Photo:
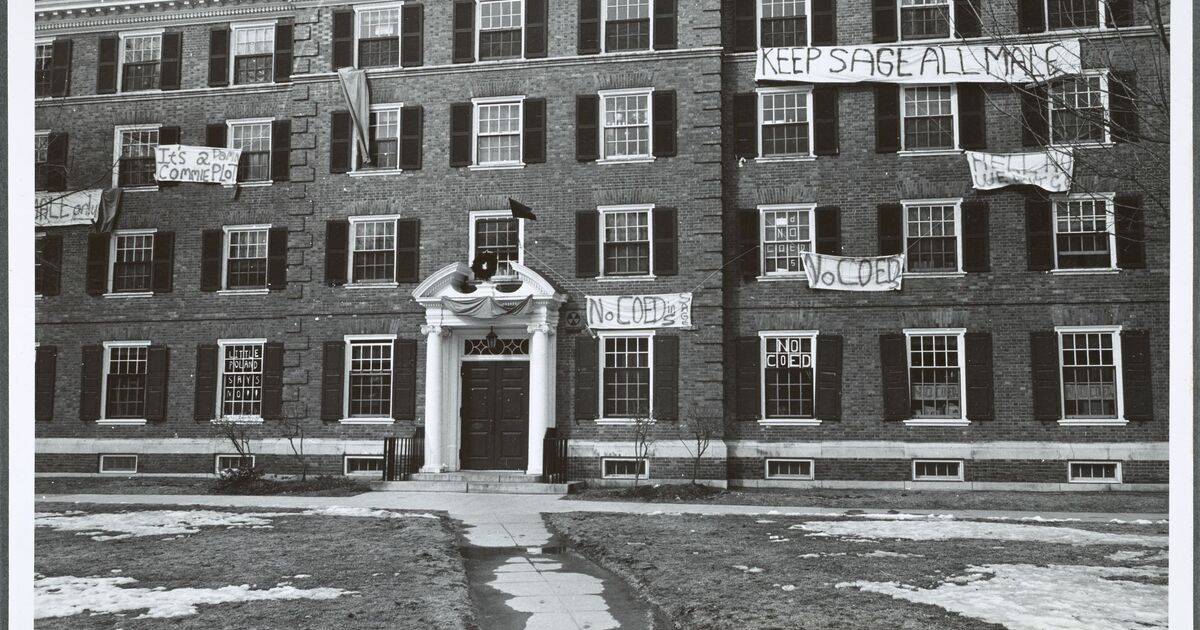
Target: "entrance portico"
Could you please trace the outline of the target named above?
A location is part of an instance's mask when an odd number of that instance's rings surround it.
[[[508,262],[516,278],[498,282],[469,283],[474,274],[461,262],[443,267],[423,281],[413,292],[414,299],[426,309],[426,323],[421,330],[426,339],[425,394],[425,465],[421,472],[432,473],[463,470],[464,416],[466,403],[475,404],[466,420],[470,431],[471,462],[496,461],[502,467],[524,459],[526,474],[542,474],[543,439],[547,429],[554,426],[556,346],[552,339],[557,325],[559,308],[567,298],[536,272],[516,262]],[[528,362],[526,449],[523,457],[513,456],[513,420],[521,416],[505,410],[505,402],[519,399],[521,379],[487,378],[480,370],[464,371],[464,362],[472,366],[475,361]],[[505,453],[491,460],[483,459],[488,439],[510,441],[497,446],[496,453]],[[472,388],[494,386],[495,390],[467,395],[463,390],[464,377]],[[489,349],[484,340],[493,332],[495,341]],[[497,425],[494,430],[488,427],[489,420]],[[514,375],[525,371],[507,370]],[[489,409],[498,410],[488,417]]]

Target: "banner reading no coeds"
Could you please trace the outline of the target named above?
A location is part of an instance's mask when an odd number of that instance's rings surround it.
[[[810,288],[817,289],[866,292],[873,291],[899,291],[901,287],[905,263],[905,254],[869,257],[834,256],[805,252],[801,255]]]
[[[157,147],[155,176],[158,182],[166,181],[202,183],[216,183],[224,185],[234,185],[237,180],[238,165],[242,150],[236,149],[180,145],[161,145]]]

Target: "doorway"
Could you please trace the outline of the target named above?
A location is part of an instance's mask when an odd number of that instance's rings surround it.
[[[462,435],[460,459],[462,470],[525,470],[527,466],[529,402],[529,364],[525,361],[462,361],[462,398],[461,411]]]

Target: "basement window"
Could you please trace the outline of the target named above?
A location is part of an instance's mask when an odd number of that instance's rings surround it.
[[[1121,483],[1121,472],[1120,463],[1116,462],[1082,461],[1073,461],[1068,463],[1070,483],[1101,483],[1114,484]]]
[[[963,465],[961,460],[913,460],[913,481],[963,481]]]
[[[384,456],[346,456],[344,460],[344,474],[349,475],[378,476],[382,474],[384,467]]]
[[[101,454],[99,457],[99,473],[112,474],[134,474],[138,472],[137,467],[138,455],[108,454]]]
[[[602,459],[602,477],[606,479],[634,479],[635,475],[641,478],[648,478],[648,460],[639,460],[631,458],[622,458],[620,459]]]
[[[766,479],[810,480],[814,479],[813,470],[813,460],[789,459],[766,459]]]
[[[236,454],[217,454],[216,460],[215,470],[217,474],[230,470],[241,468],[253,468],[255,464],[255,455],[243,457]]]

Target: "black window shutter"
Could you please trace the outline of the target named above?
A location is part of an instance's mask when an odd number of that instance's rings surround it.
[[[578,161],[594,161],[600,157],[599,138],[599,96],[595,94],[576,95],[576,157]]]
[[[166,418],[168,394],[169,368],[169,349],[162,345],[152,345],[148,347],[147,358],[147,367],[145,391],[145,416],[148,421],[161,421]]]
[[[321,417],[323,421],[340,421],[343,417],[343,389],[345,354],[345,341],[328,341],[323,344],[322,397]]]
[[[331,220],[326,223],[325,261],[325,279],[327,284],[331,286],[339,286],[347,283],[347,274],[349,239],[349,222],[345,220]]]
[[[1047,271],[1054,268],[1053,220],[1052,203],[1047,199],[1039,197],[1025,200],[1025,220],[1028,269],[1032,271]]]
[[[229,46],[230,30],[228,26],[219,26],[210,30],[210,49],[208,75],[208,86],[213,87],[227,86],[229,82]]]
[[[164,126],[159,128],[159,145],[165,145],[180,144],[181,132],[180,127],[176,126]],[[160,181],[156,183],[161,187],[171,187],[176,186],[181,182],[173,181]]]
[[[202,230],[201,251],[200,290],[204,292],[211,292],[220,290],[223,285],[221,274],[222,274],[224,247],[224,231],[219,229]]]
[[[876,153],[889,153],[899,151],[901,147],[900,128],[900,87],[896,85],[880,84],[875,86],[875,116],[876,138]]]
[[[654,272],[657,275],[678,275],[678,234],[677,209],[669,207],[655,207],[652,212]]]
[[[579,0],[578,36],[577,51],[579,55],[592,54],[598,54],[600,50],[601,12],[601,0]]]
[[[51,78],[50,97],[64,97],[69,95],[70,89],[70,81],[73,41],[69,39],[57,39],[52,43]]]
[[[598,341],[586,332],[575,336],[575,368],[574,372],[575,384],[575,418],[579,420],[593,421],[599,416],[599,366]]]
[[[1134,25],[1134,5],[1133,0],[1106,0],[1106,25],[1109,27],[1129,27]]]
[[[452,63],[469,63],[474,61],[475,25],[475,0],[455,0],[453,10]]]
[[[962,248],[963,254],[962,269],[966,272],[990,272],[989,205],[984,201],[970,201],[962,203],[962,235],[963,241]]]
[[[744,279],[753,280],[761,273],[760,226],[760,212],[755,208],[737,209],[738,227],[738,249],[736,253],[739,258],[740,266]]]
[[[283,418],[282,402],[283,398],[283,366],[284,344],[280,342],[267,342],[264,346],[264,353],[262,379],[262,393],[261,416],[264,420],[277,420]]]
[[[1122,269],[1140,269],[1146,267],[1144,211],[1140,194],[1117,194],[1115,198],[1114,218],[1116,242],[1117,266]]]
[[[735,137],[734,149],[736,158],[752,159],[758,157],[758,95],[753,92],[735,94],[733,102],[734,133]]]
[[[352,151],[353,133],[353,125],[351,116],[348,111],[333,111],[330,115],[330,173],[345,173],[350,171]]]
[[[1151,376],[1152,365],[1151,360],[1149,333],[1145,331],[1126,330],[1121,332],[1123,380],[1122,384],[1124,417],[1128,420],[1137,421],[1153,420],[1153,396]]]
[[[671,157],[677,155],[677,113],[676,92],[672,90],[656,90],[653,94],[652,101],[653,119],[653,154],[658,157]]]
[[[762,407],[761,401],[760,344],[760,338],[748,336],[737,338],[735,345],[736,367],[736,419],[741,420],[760,420]]]
[[[354,65],[354,10],[335,10],[332,14],[332,60],[333,70]]]
[[[955,30],[958,37],[966,38],[971,37],[978,37],[982,35],[982,24],[979,9],[979,0],[954,0],[954,16]]]
[[[758,48],[757,33],[757,7],[759,0],[733,0],[734,18],[734,24],[732,42],[734,52],[745,52],[754,51]]]
[[[810,20],[812,36],[810,46],[832,46],[837,44],[836,21],[836,5],[835,0],[810,0]]]
[[[816,397],[815,405],[817,418],[821,420],[842,420],[842,412],[843,336],[821,334],[817,336]]]
[[[991,420],[995,418],[994,409],[993,361],[992,354],[992,334],[987,332],[967,332],[964,337],[966,392],[966,417],[971,420]]]
[[[542,58],[547,56],[547,9],[547,0],[525,0],[525,58]]]
[[[416,420],[416,391],[417,341],[412,339],[395,339],[393,346],[392,419],[397,420]]]
[[[194,396],[194,410],[193,419],[198,422],[211,421],[216,415],[216,397],[218,389],[217,379],[219,368],[219,346],[215,344],[200,344],[197,348],[195,373],[193,377],[195,383]]]
[[[668,335],[655,335],[653,339],[653,374],[652,413],[656,420],[674,421],[679,419],[679,403],[678,399],[679,379],[679,337]]]
[[[836,206],[820,206],[815,209],[815,252],[819,254],[836,255],[841,255],[840,209]]]
[[[677,48],[677,27],[676,0],[654,0],[654,17],[653,50],[667,50]]]
[[[595,210],[576,211],[576,277],[597,277],[599,273],[599,231],[600,213]]]
[[[423,106],[402,106],[400,113],[400,152],[399,167],[403,170],[418,170],[422,168],[423,162]]]
[[[1030,335],[1033,415],[1036,420],[1058,420],[1061,416],[1061,375],[1059,362],[1057,333],[1048,331],[1032,331]]]
[[[47,160],[45,185],[47,191],[56,192],[66,191],[67,186],[67,171],[69,140],[68,132],[51,132],[48,137]]]
[[[820,156],[834,156],[839,154],[839,91],[836,85],[815,85],[812,92],[814,109],[813,122],[813,154]]]
[[[86,422],[98,421],[101,416],[101,391],[103,375],[104,348],[100,345],[84,345],[81,350],[81,377],[80,420]]]
[[[472,162],[471,148],[472,142],[472,128],[473,106],[470,102],[450,103],[450,142],[449,163],[450,167],[458,167],[469,166]]]
[[[274,80],[278,83],[290,82],[293,66],[294,28],[292,24],[278,24],[275,28]]]
[[[961,148],[969,150],[982,150],[987,148],[986,127],[986,97],[983,85],[977,84],[962,83],[957,85],[958,97],[959,134]]]
[[[546,102],[544,98],[531,98],[525,100],[523,106],[523,117],[522,160],[528,164],[546,162]]]
[[[420,228],[420,219],[398,219],[396,242],[396,276],[397,282],[419,282]]]
[[[1045,0],[1018,0],[1018,32],[1023,34],[1041,32],[1046,30]]]
[[[155,232],[153,239],[153,256],[151,284],[155,293],[170,293],[173,289],[173,270],[174,258],[173,254],[174,244],[174,232]]]
[[[911,417],[908,366],[906,337],[902,334],[882,334],[880,339],[883,393],[883,419],[888,420],[903,420]]]
[[[59,295],[61,288],[61,283],[63,256],[63,238],[61,234],[52,234],[44,236],[41,240],[41,250],[38,254],[42,264],[42,285],[36,288],[39,295],[46,296],[54,296]]]
[[[276,182],[288,181],[290,176],[290,143],[291,139],[290,120],[277,120],[272,123],[272,143],[271,172],[272,180]]]
[[[103,233],[88,233],[87,265],[85,285],[87,293],[91,295],[102,295],[107,291],[108,281],[109,252],[110,240],[109,234]]]
[[[288,227],[281,226],[270,228],[268,234],[268,288],[272,290],[285,289],[287,285]]]
[[[227,144],[227,127],[226,123],[215,123],[206,125],[205,147],[224,148]]]
[[[97,83],[96,90],[97,94],[112,94],[117,92],[117,73],[119,38],[115,36],[103,36],[99,38],[97,64]]]
[[[1109,77],[1110,107],[1111,113],[1111,137],[1114,142],[1138,142],[1140,135],[1139,114],[1136,100],[1137,88],[1137,76],[1132,72],[1110,72]]]
[[[1017,86],[1021,100],[1022,126],[1022,145],[1028,147],[1041,146],[1047,144],[1049,136],[1048,103],[1046,87],[1042,86]]]
[[[897,0],[872,0],[872,8],[873,42],[878,43],[894,42],[898,40],[898,25]]]
[[[160,87],[163,90],[175,90],[181,88],[182,52],[182,33],[168,33],[161,35]]]
[[[423,65],[423,4],[403,4],[401,11],[401,67],[417,67]]]
[[[35,420],[40,421],[52,421],[54,401],[56,373],[57,351],[56,346],[37,346],[35,361]]]
[[[877,206],[877,223],[879,255],[883,256],[900,254],[905,251],[904,240],[904,214],[903,205],[896,203],[885,203]]]

